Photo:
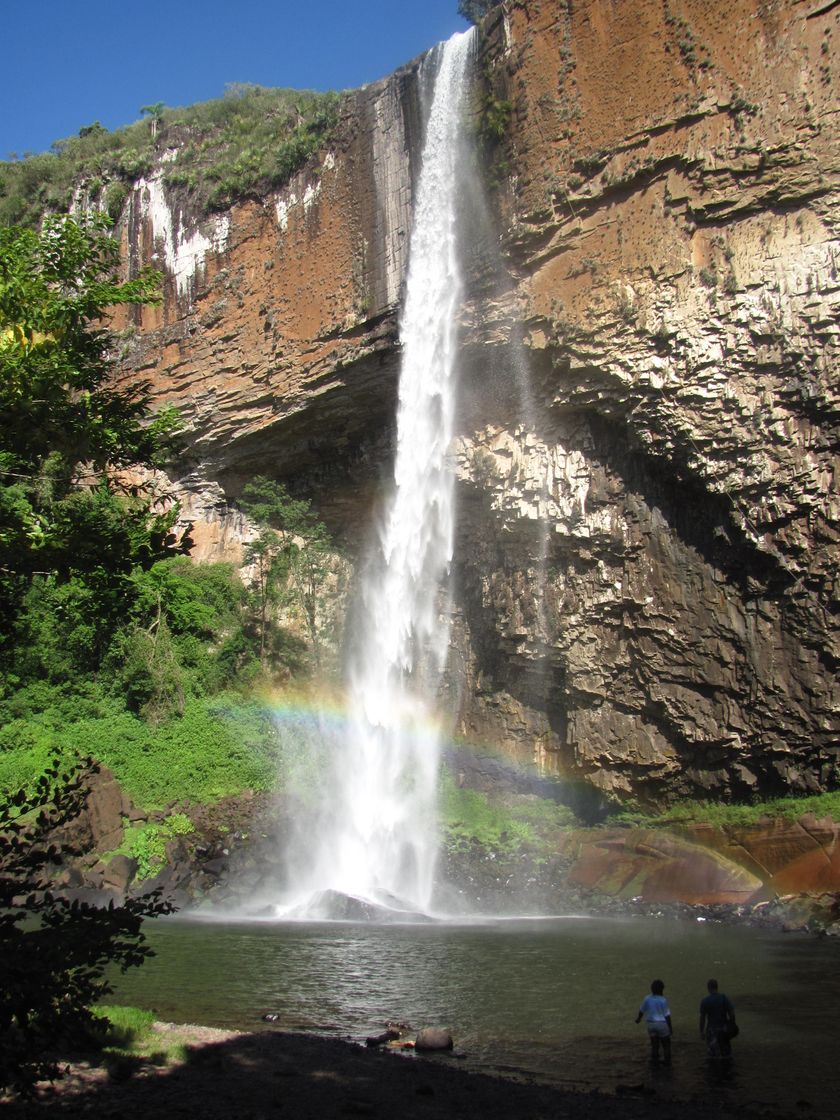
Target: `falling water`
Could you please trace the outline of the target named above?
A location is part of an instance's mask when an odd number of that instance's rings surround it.
[[[456,320],[462,294],[455,232],[463,106],[471,32],[449,39],[440,52],[415,203],[405,302],[401,325],[402,352],[393,493],[362,591],[361,631],[357,636],[348,682],[350,717],[348,735],[332,752],[335,768],[329,806],[309,839],[309,870],[297,877],[297,895],[307,899],[295,912],[318,917],[429,911],[437,846],[436,807],[440,735],[435,723],[435,700],[449,642],[447,580],[453,545],[453,472],[449,456],[453,430],[457,355]]]

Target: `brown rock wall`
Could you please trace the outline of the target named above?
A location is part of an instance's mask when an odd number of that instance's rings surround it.
[[[604,829],[566,833],[562,843],[562,854],[570,860],[569,878],[572,883],[620,898],[640,898],[648,902],[684,902],[690,904],[753,904],[772,897],[794,893],[836,893],[840,888],[840,827],[836,822],[804,817],[795,822],[769,818],[754,825],[718,827],[709,824],[661,829]]]
[[[774,893],[840,891],[840,826],[829,818],[817,820],[812,814],[795,821],[768,819],[752,827],[731,827],[718,829],[711,826],[695,826],[687,829],[688,837],[713,849],[759,876]]]
[[[462,705],[461,730],[486,736],[501,689],[525,725],[541,712],[551,734],[522,739],[536,764],[587,777],[607,793],[655,799],[675,794],[800,790],[836,783],[838,756],[838,600],[836,595],[838,360],[838,157],[832,36],[839,34],[836,8],[794,3],[528,3],[508,3],[488,21],[485,72],[493,97],[513,103],[508,133],[498,152],[515,172],[499,191],[504,257],[514,279],[524,346],[508,345],[507,369],[526,366],[531,406],[465,426],[460,462],[464,510],[462,662],[472,684]],[[510,317],[509,306],[485,301],[470,322]]]
[[[126,254],[133,267],[153,263],[164,270],[163,306],[139,309],[115,323],[124,340],[124,376],[149,382],[158,402],[178,408],[188,432],[188,449],[178,466],[177,486],[188,516],[197,521],[198,557],[236,555],[236,538],[246,531],[227,504],[246,478],[256,473],[295,474],[359,458],[368,443],[378,444],[390,427],[395,389],[395,316],[405,265],[411,207],[411,136],[418,126],[416,66],[349,96],[334,144],[281,190],[260,202],[245,202],[222,216],[200,218],[190,213],[189,200],[162,185],[159,174],[137,183],[122,223]],[[333,491],[342,483],[335,470],[327,470]]]

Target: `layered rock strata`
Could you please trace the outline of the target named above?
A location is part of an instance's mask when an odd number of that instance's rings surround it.
[[[532,0],[500,11],[484,60],[494,100],[511,102],[511,120],[501,151],[516,175],[501,193],[505,230],[502,241],[533,400],[515,428],[500,417],[465,434],[461,472],[468,490],[461,561],[467,674],[473,695],[463,726],[481,737],[500,724],[537,744],[537,758],[553,757],[561,771],[585,774],[604,791],[647,796],[818,788],[838,780],[837,595],[838,244],[836,79],[831,45],[839,14],[835,5],[736,3],[555,4]],[[477,366],[488,318],[486,304],[472,334]],[[501,299],[499,324],[512,313]],[[508,370],[517,369],[514,338]]]
[[[606,796],[656,801],[678,794],[740,795],[834,787],[840,763],[837,447],[840,315],[836,42],[840,7],[822,0],[579,0],[506,0],[479,29],[474,110],[486,207],[474,183],[465,186],[464,230],[470,294],[463,318],[464,379],[458,448],[460,520],[455,562],[457,616],[448,687],[456,729],[549,773],[585,779]],[[150,380],[160,401],[180,407],[190,440],[175,481],[195,525],[196,557],[232,556],[246,529],[231,505],[252,473],[272,474],[311,497],[350,551],[361,544],[388,462],[398,362],[397,321],[420,133],[422,84],[416,64],[349,97],[332,147],[274,196],[202,222],[152,177],[136,187],[121,227],[131,262],[158,260],[167,272],[165,304],[124,325],[125,376]]]

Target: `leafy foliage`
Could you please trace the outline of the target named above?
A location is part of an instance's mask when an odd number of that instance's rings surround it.
[[[144,395],[122,393],[109,383],[111,341],[100,320],[114,300],[145,301],[153,295],[151,275],[124,285],[114,279],[118,248],[97,222],[50,219],[39,233],[21,229],[0,231],[0,376],[0,527],[0,790],[14,790],[32,780],[54,757],[72,758],[78,742],[110,768],[133,799],[149,808],[163,807],[177,797],[208,803],[246,788],[267,789],[276,777],[277,737],[261,705],[244,703],[242,695],[265,670],[287,674],[303,666],[307,643],[261,614],[232,564],[195,564],[176,553],[190,542],[177,542],[170,532],[177,510],[159,511],[143,488],[119,486],[118,470],[138,464],[153,466],[164,456],[173,426],[172,416],[152,417]],[[265,530],[282,535],[283,592],[318,641],[323,629],[318,600],[322,570],[328,568],[326,534],[305,505],[257,489],[255,499],[268,519],[282,511],[283,528]],[[150,862],[165,836],[137,838]]]
[[[126,594],[110,619],[98,617],[82,580],[62,584],[40,581],[26,598],[13,635],[16,640],[5,673],[0,674],[0,790],[30,781],[54,751],[69,756],[78,741],[112,770],[133,800],[147,807],[161,807],[178,797],[206,803],[247,788],[266,789],[275,779],[276,731],[261,702],[243,699],[259,671],[257,637],[244,585],[230,564],[197,564],[178,556],[132,572],[125,582]],[[284,665],[299,664],[304,644],[276,628],[278,654]]]
[[[121,785],[138,805],[158,810],[177,798],[208,804],[247,788],[259,790],[271,788],[277,775],[278,732],[264,704],[228,690],[208,697],[186,697],[183,711],[154,724],[127,710],[120,696],[106,694],[101,686],[87,681],[78,686],[27,686],[0,704],[0,792],[31,781],[53,754],[70,757],[77,742],[85,742],[87,750],[112,770]]]
[[[68,211],[76,188],[82,186],[90,204],[98,201],[116,221],[131,184],[138,177],[150,173],[161,151],[177,150],[175,159],[166,164],[166,181],[191,193],[195,210],[215,210],[244,197],[256,197],[285,183],[328,138],[337,121],[340,102],[338,94],[276,89],[241,84],[229,87],[226,97],[180,109],[166,107],[160,102],[142,107],[147,119],[109,133],[99,122],[81,129],[77,136],[55,142],[52,152],[0,163],[0,223],[36,226],[45,212]]]
[[[115,472],[132,464],[155,465],[165,456],[176,422],[171,412],[152,417],[146,396],[141,389],[118,390],[109,382],[111,337],[100,325],[107,310],[117,303],[147,303],[156,299],[157,274],[147,272],[123,284],[114,279],[120,251],[99,220],[47,219],[39,233],[23,229],[0,229],[0,612],[6,633],[13,629],[17,613],[36,583],[47,591],[76,578],[75,600],[86,598],[88,618],[112,619],[132,565],[150,563],[180,547],[171,532],[178,510],[157,510],[139,487],[120,485]]]
[[[448,847],[457,849],[477,845],[494,851],[512,854],[524,847],[552,850],[554,845],[550,832],[580,824],[572,810],[553,801],[532,796],[510,794],[502,798],[492,798],[482,791],[457,786],[449,769],[445,767],[441,770],[439,789],[441,824]]]
[[[188,700],[181,716],[171,718],[154,729],[136,719],[131,726],[137,737],[129,746],[110,735],[102,735],[100,755],[135,800],[146,806],[162,806],[169,802],[176,791],[180,797],[204,803],[211,803],[244,788],[265,789],[273,783],[272,734],[268,719],[255,706],[243,705],[241,697],[222,694],[207,700]]]
[[[124,854],[137,860],[137,880],[147,880],[153,878],[166,862],[166,843],[176,836],[190,835],[194,830],[193,821],[184,813],[172,813],[161,824],[148,823],[127,829],[120,847],[109,855]]]
[[[136,279],[120,283],[114,279],[119,263],[119,245],[106,234],[102,219],[47,218],[40,233],[20,228],[0,228],[0,404],[5,469],[23,469],[49,461],[43,488],[53,490],[65,481],[61,476],[78,463],[88,462],[100,471],[104,466],[156,461],[161,449],[161,437],[173,421],[169,414],[148,425],[148,398],[139,390],[116,391],[109,383],[111,338],[99,325],[107,309],[118,304],[146,304],[158,301],[159,274],[145,269]]]
[[[479,23],[500,0],[459,0],[458,7],[459,14],[473,24]]]
[[[256,667],[253,636],[249,635],[246,590],[231,564],[196,564],[182,557],[157,563],[148,569],[136,568],[131,577],[131,601],[125,625],[118,631],[103,663],[130,708],[155,722],[182,711],[187,696],[213,694],[234,680],[249,680]]]
[[[246,561],[254,570],[251,593],[259,619],[261,659],[265,665],[270,653],[269,634],[274,611],[278,608],[293,611],[303,621],[316,667],[321,665],[324,640],[329,634],[333,620],[327,606],[329,584],[340,576],[341,567],[326,528],[315,515],[308,501],[293,498],[282,484],[261,476],[246,484],[241,502],[243,508],[259,527],[258,537],[246,548]]]
[[[40,231],[0,230],[0,561],[0,789],[13,789],[31,780],[56,752],[70,758],[79,742],[112,768],[134,798],[149,806],[166,804],[175,795],[210,801],[250,785],[263,789],[270,781],[270,738],[262,724],[239,739],[227,714],[242,698],[208,703],[226,689],[247,687],[259,671],[258,628],[246,589],[232,565],[196,565],[176,553],[189,542],[177,542],[170,532],[177,510],[160,511],[142,488],[119,486],[118,469],[159,462],[172,432],[172,416],[152,417],[143,395],[120,392],[108,382],[111,340],[100,319],[114,300],[145,301],[153,295],[151,275],[123,285],[114,279],[118,248],[98,223],[51,219]],[[278,665],[298,665],[304,644],[274,627],[272,634]]]
[[[85,781],[96,768],[87,762],[73,772],[63,772],[57,762],[53,762],[30,790],[22,789],[0,802],[0,958],[3,974],[0,989],[0,1084],[25,1091],[37,1080],[58,1075],[56,1064],[47,1054],[48,1049],[89,1029],[93,1021],[92,1004],[112,990],[104,971],[114,963],[123,971],[141,964],[151,954],[140,928],[144,917],[171,912],[171,906],[155,895],[127,901],[123,906],[99,909],[85,903],[54,897],[47,888],[46,871],[62,859],[61,846],[52,841],[57,831],[80,812],[85,799]]]

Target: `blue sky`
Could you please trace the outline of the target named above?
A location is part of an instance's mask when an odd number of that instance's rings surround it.
[[[139,120],[141,106],[161,101],[173,108],[224,95],[226,83],[243,82],[302,89],[347,89],[376,80],[467,25],[457,12],[457,0],[178,0],[5,0],[2,16],[4,47],[0,78],[0,158],[47,150],[53,141],[72,135],[97,120],[110,129]]]

